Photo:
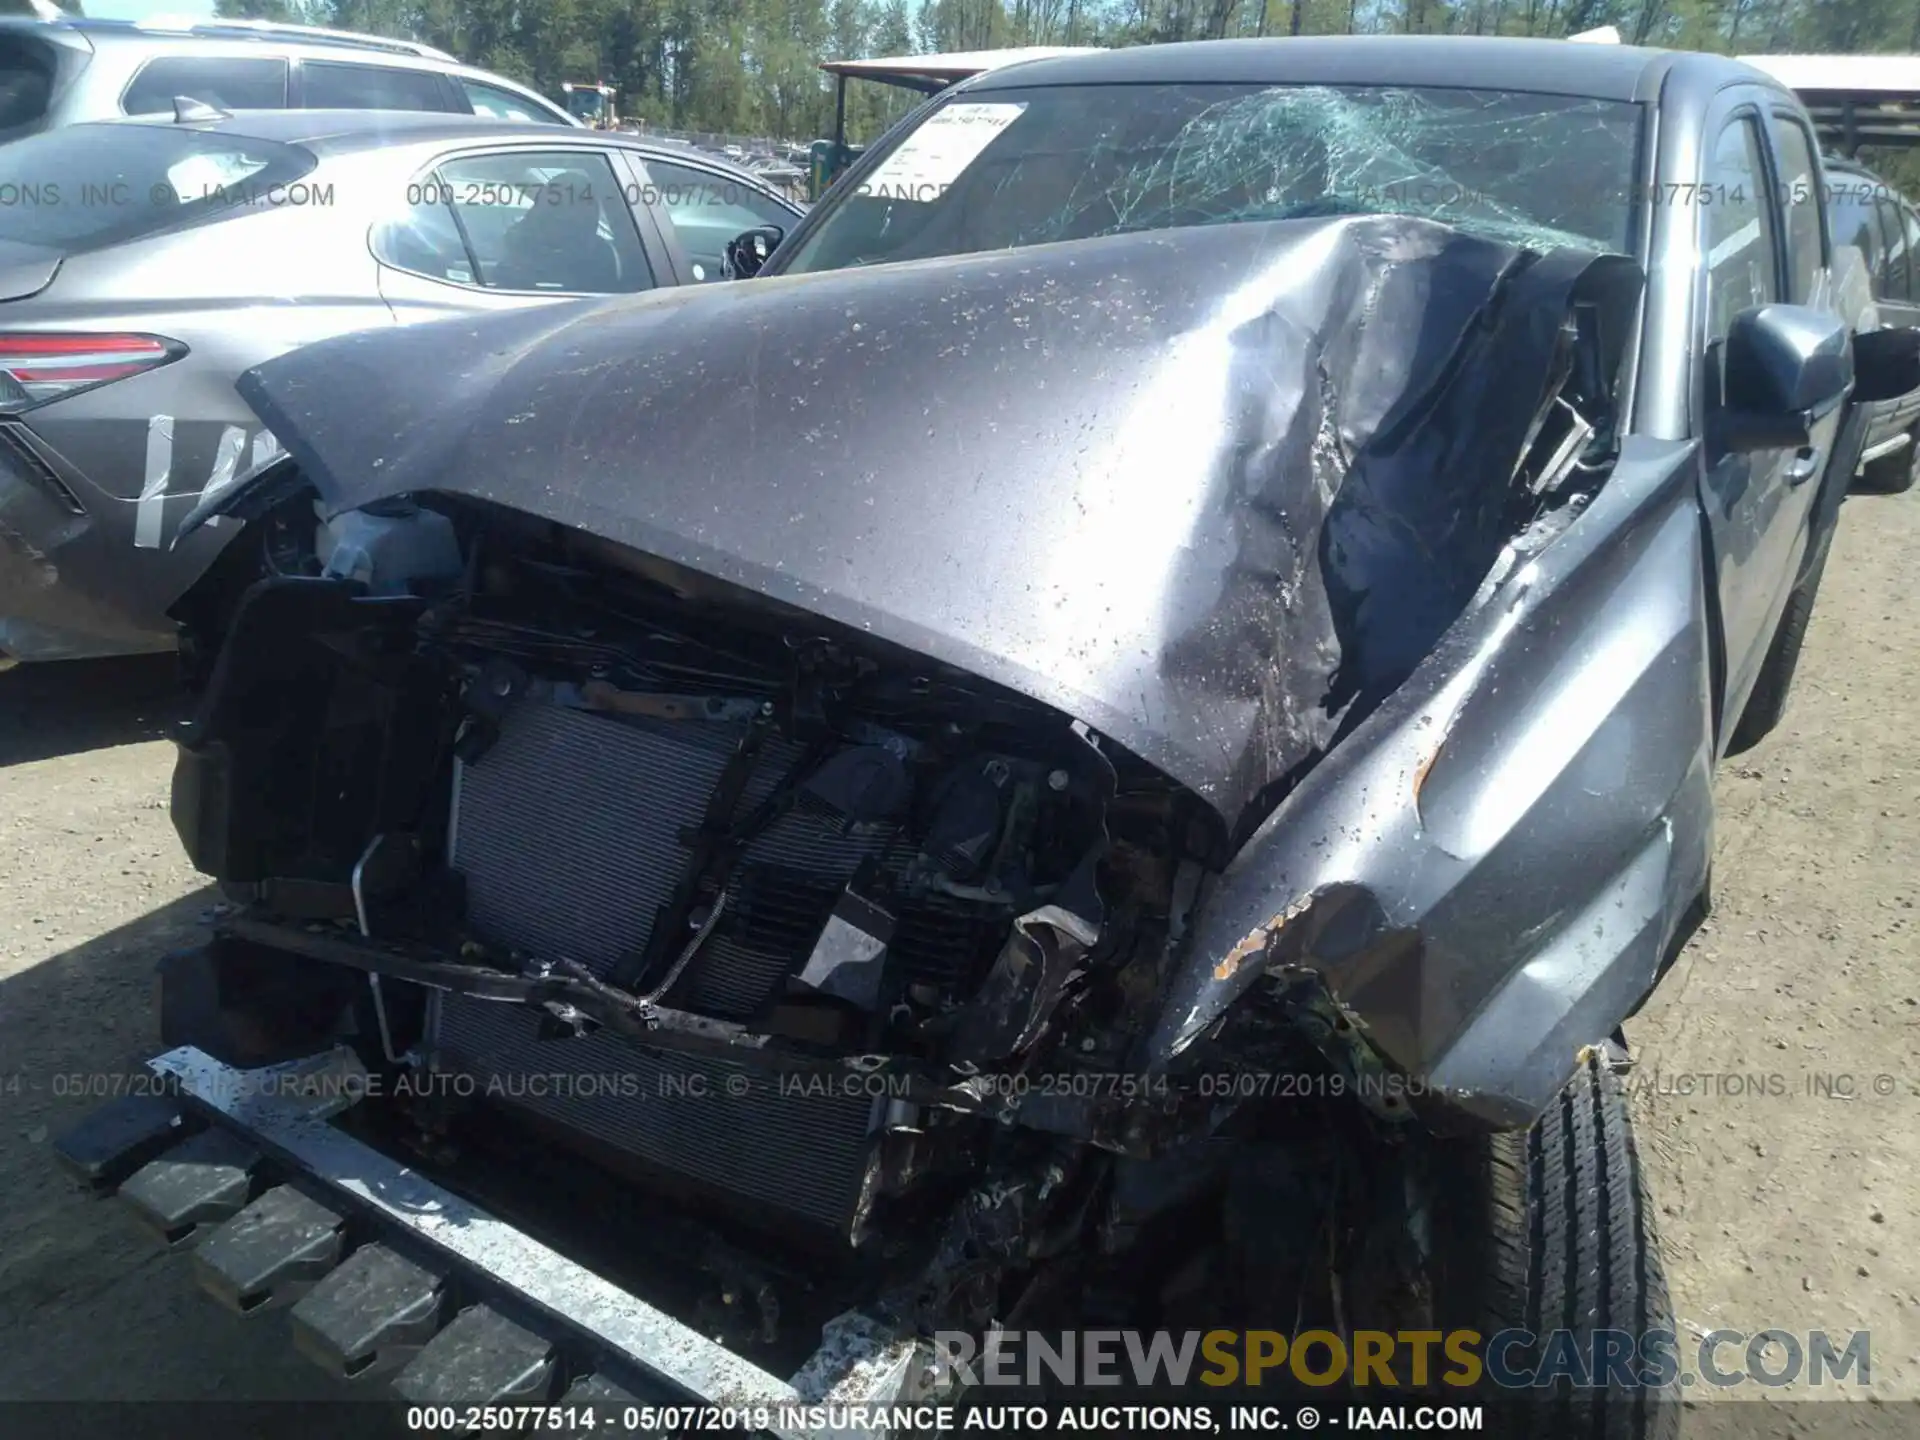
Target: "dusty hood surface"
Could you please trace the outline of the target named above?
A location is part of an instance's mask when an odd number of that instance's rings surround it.
[[[1216,226],[554,307],[343,337],[292,353],[246,374],[239,388],[337,513],[395,493],[436,491],[490,500],[672,560],[900,643],[1057,706],[1165,770],[1236,824],[1333,737],[1343,715],[1394,688],[1470,598],[1509,531],[1512,479],[1574,286],[1595,257],[1560,251],[1544,259],[1420,220],[1373,217]]]

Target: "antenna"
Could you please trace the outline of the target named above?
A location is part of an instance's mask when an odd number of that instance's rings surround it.
[[[214,105],[187,96],[177,96],[173,98],[174,123],[203,122],[231,118],[230,113]]]

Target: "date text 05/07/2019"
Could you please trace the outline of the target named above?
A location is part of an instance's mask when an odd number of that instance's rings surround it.
[[[419,1433],[573,1433],[601,1431],[650,1435],[698,1431],[752,1433],[771,1429],[780,1423],[781,1406],[567,1404],[550,1405],[481,1404],[408,1406],[404,1417],[407,1430]]]
[[[1058,1097],[1155,1101],[1179,1094],[1197,1095],[1203,1099],[1320,1099],[1335,1098],[1409,1100],[1425,1094],[1429,1083],[1420,1076],[1380,1072],[1236,1070],[1179,1074],[1150,1073],[1136,1074],[1091,1071],[986,1073],[970,1077],[968,1085],[981,1095],[1009,1099]],[[901,1086],[901,1094],[909,1093],[901,1077],[874,1075],[854,1079],[797,1073],[780,1077],[780,1094],[882,1094],[891,1086]]]
[[[1314,1405],[1188,1406],[1112,1404],[1008,1405],[879,1405],[823,1403],[740,1406],[696,1405],[488,1405],[408,1407],[407,1428],[419,1432],[674,1434],[707,1433],[901,1433],[971,1431],[998,1433],[1108,1433],[1145,1428],[1159,1432],[1272,1434],[1290,1432],[1306,1434],[1329,1427],[1362,1432],[1479,1432],[1485,1427],[1482,1406],[1444,1404],[1348,1406],[1343,1413],[1324,1411]]]

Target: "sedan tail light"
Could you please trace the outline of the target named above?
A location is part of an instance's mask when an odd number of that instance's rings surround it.
[[[14,413],[165,365],[185,354],[187,348],[176,341],[151,335],[120,333],[28,332],[0,330],[0,414]]]

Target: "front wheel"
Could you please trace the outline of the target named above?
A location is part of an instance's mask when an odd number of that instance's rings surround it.
[[[1519,1331],[1487,1365],[1500,1368],[1508,1382],[1530,1375],[1568,1375],[1564,1381],[1526,1386],[1522,1399],[1500,1412],[1501,1429],[1518,1436],[1568,1436],[1573,1440],[1670,1440],[1681,1426],[1673,1358],[1674,1327],[1651,1202],[1624,1090],[1604,1049],[1594,1045],[1544,1115],[1525,1133],[1434,1143],[1427,1168],[1434,1309],[1442,1330],[1457,1324],[1491,1337]]]
[[[1487,1403],[1486,1430],[1517,1440],[1673,1440],[1679,1426],[1678,1349],[1652,1208],[1622,1084],[1602,1047],[1593,1047],[1549,1109],[1527,1131],[1465,1138],[1422,1137],[1405,1145],[1388,1173],[1374,1172],[1400,1233],[1397,1263],[1376,1269],[1359,1304],[1394,1327],[1479,1332],[1486,1372],[1471,1399]]]
[[[1478,1432],[1508,1440],[1672,1440],[1679,1430],[1679,1355],[1648,1187],[1610,1047],[1592,1047],[1543,1116],[1523,1132],[1439,1135],[1411,1116],[1383,1125],[1347,1098],[1254,1105],[1237,1116],[1245,1128],[1200,1142],[1187,1158],[1195,1170],[1222,1163],[1227,1173],[1218,1208],[1201,1193],[1163,1222],[1155,1242],[1105,1256],[1092,1244],[1067,1251],[1004,1320],[1008,1330],[1127,1329],[1246,1338],[1246,1366],[1229,1365],[1201,1397],[1234,1404],[1393,1407],[1432,1403],[1478,1407]],[[1143,1397],[1169,1405],[1193,1400],[1186,1372]],[[1267,1341],[1260,1376],[1251,1361],[1255,1335]],[[1031,1403],[1069,1398],[1042,1383]]]

